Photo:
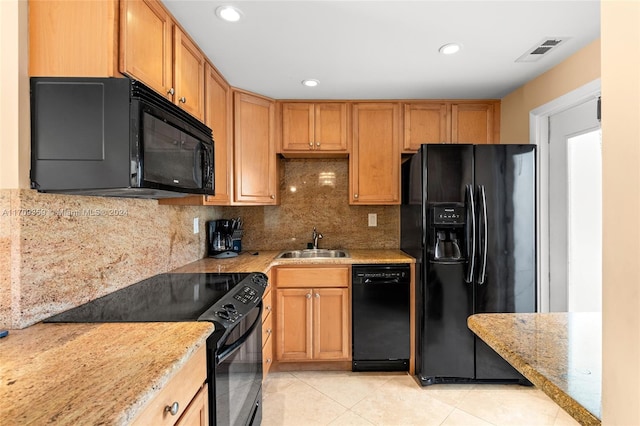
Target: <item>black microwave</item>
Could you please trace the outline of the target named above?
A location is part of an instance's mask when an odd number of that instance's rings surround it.
[[[214,194],[214,143],[211,129],[139,81],[122,78],[32,77],[30,81],[31,115],[31,187],[39,191],[71,194],[144,198],[158,198],[177,197],[192,194]]]

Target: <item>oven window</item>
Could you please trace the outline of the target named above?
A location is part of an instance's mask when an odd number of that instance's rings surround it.
[[[239,340],[245,338],[247,339],[215,367],[215,378],[216,426],[235,425],[245,425],[250,424],[258,407],[262,381],[262,348],[261,325],[261,309],[255,307],[231,333],[221,350]],[[254,324],[258,325],[246,336],[247,332]],[[260,420],[256,419],[253,424],[259,424]]]

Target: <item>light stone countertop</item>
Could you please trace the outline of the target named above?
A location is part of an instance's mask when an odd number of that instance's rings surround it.
[[[183,322],[177,323],[45,324],[37,324],[22,330],[11,330],[8,336],[0,340],[0,425],[45,424],[68,425],[127,425],[140,412],[142,407],[155,396],[206,340],[213,330],[213,324],[206,322]]]
[[[470,329],[535,385],[543,391],[582,425],[601,425],[601,407],[602,350],[601,329],[602,317],[600,313],[524,313],[522,314],[478,314],[470,316],[467,323]]]
[[[0,339],[0,425],[44,424],[69,425],[88,424],[127,425],[180,369],[213,331],[213,324],[206,322],[159,322],[155,323],[88,323],[82,324],[40,323],[21,330],[10,330],[9,336]],[[171,271],[176,273],[227,272],[268,272],[273,265],[311,264],[396,263],[414,263],[415,259],[398,250],[348,250],[352,257],[329,259],[275,259],[279,251],[248,252],[231,259],[202,259]]]
[[[238,257],[223,259],[205,258],[176,269],[170,272],[188,273],[219,272],[267,272],[272,267],[286,265],[320,265],[343,264],[364,264],[387,263],[415,263],[415,259],[400,250],[386,249],[359,249],[355,250],[346,250],[351,257],[339,258],[316,258],[294,259],[275,259],[281,251],[252,251],[242,252]]]

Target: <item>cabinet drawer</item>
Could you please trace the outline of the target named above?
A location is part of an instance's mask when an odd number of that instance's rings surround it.
[[[263,348],[263,358],[262,362],[263,366],[263,379],[266,377],[273,363],[273,344],[272,346],[273,338],[268,338]]]
[[[263,303],[262,320],[263,324],[267,318],[271,313],[273,310],[273,304],[272,293],[271,291],[267,291],[267,292],[263,297]]]
[[[310,268],[298,267],[277,268],[275,272],[275,283],[278,288],[289,287],[305,288],[310,287],[348,287],[350,277],[349,266],[341,266],[339,267],[314,267]]]
[[[190,403],[202,386],[206,379],[206,346],[203,345],[187,362],[177,374],[169,381],[155,398],[150,401],[140,414],[134,420],[133,425],[173,425],[182,415]],[[170,407],[174,402],[178,403],[179,411],[174,416],[165,411],[165,407]]]
[[[262,327],[262,346],[264,347],[267,341],[267,339],[269,339],[273,333],[273,324],[272,317],[270,314],[269,317],[263,322]]]

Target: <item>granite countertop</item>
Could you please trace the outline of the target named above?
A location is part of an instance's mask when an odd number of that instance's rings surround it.
[[[22,330],[11,330],[8,336],[0,340],[0,425],[46,424],[53,423],[57,425],[103,424],[118,425],[129,424],[147,402],[153,398],[206,340],[213,330],[213,324],[206,322],[184,322],[178,323],[46,324],[37,324]]]
[[[291,265],[315,265],[381,263],[415,263],[415,259],[400,250],[386,249],[362,249],[350,250],[346,249],[350,257],[340,258],[275,259],[281,251],[246,251],[236,257],[224,259],[205,258],[176,269],[170,272],[188,273],[209,272],[267,272],[272,266]]]
[[[542,390],[582,425],[599,425],[601,421],[601,405],[602,351],[601,328],[602,317],[600,313],[549,313],[539,314],[478,314],[470,316],[467,323],[470,329],[535,385]]]
[[[58,425],[95,424],[127,425],[183,366],[213,331],[213,324],[206,322],[158,322],[154,323],[104,323],[98,324],[40,323],[21,330],[11,330],[7,337],[0,339],[0,425],[54,423]],[[291,264],[413,263],[414,259],[399,250],[348,250],[352,257],[329,259],[274,259],[281,251],[248,252],[231,259],[202,259],[171,271],[178,273],[227,272],[268,272],[272,266]]]

